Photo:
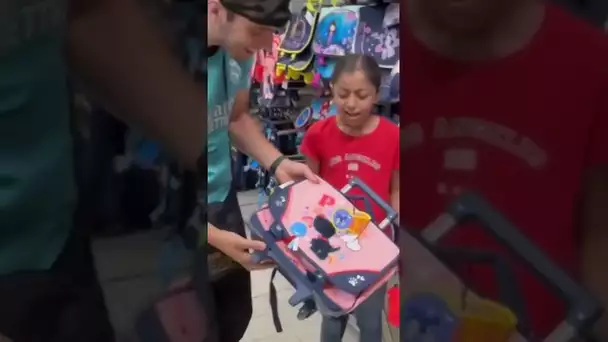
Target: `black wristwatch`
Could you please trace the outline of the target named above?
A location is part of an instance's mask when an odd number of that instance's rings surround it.
[[[281,155],[272,163],[269,169],[269,172],[273,175],[275,174],[278,167],[287,157],[285,155]]]

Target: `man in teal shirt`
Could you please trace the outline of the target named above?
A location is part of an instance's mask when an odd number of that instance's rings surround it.
[[[119,0],[0,0],[0,338],[8,337],[15,341],[68,341],[109,342],[114,340],[94,266],[86,222],[75,219],[78,201],[76,188],[67,72],[69,67],[110,111],[125,121],[134,124],[165,145],[185,166],[194,169],[205,138],[206,113],[203,87],[197,86],[173,55],[161,34],[147,19],[135,1]],[[70,337],[58,333],[70,330]],[[63,321],[66,312],[70,314],[68,321]]]
[[[212,286],[214,304],[212,308],[217,340],[223,342],[236,342],[240,341],[248,325],[252,313],[250,279],[249,270],[266,267],[251,262],[250,250],[261,250],[265,247],[262,242],[249,240],[245,236],[245,230],[232,180],[230,145],[232,144],[275,174],[280,182],[305,178],[316,181],[316,177],[307,166],[285,158],[264,136],[260,126],[249,113],[249,96],[250,74],[254,53],[262,49],[271,47],[273,32],[285,25],[291,16],[289,9],[289,0],[209,0],[208,5],[207,61],[208,113],[208,175],[207,194],[208,242],[212,247],[210,255],[210,267],[212,274],[217,274]],[[225,267],[225,260],[234,262],[235,267]]]

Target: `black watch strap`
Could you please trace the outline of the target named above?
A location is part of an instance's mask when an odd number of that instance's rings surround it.
[[[278,167],[287,157],[283,155],[281,155],[272,163],[269,169],[270,173],[273,175],[275,174]]]

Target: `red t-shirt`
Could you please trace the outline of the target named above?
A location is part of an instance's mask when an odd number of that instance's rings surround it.
[[[476,190],[497,208],[546,254],[574,276],[579,272],[578,240],[580,231],[575,213],[584,170],[608,162],[608,52],[604,35],[555,6],[548,6],[544,24],[532,42],[524,49],[506,58],[481,64],[464,64],[445,59],[427,49],[407,31],[403,34],[402,43],[405,57],[402,64],[405,86],[401,124],[404,134],[401,142],[407,167],[401,170],[401,218],[408,226],[423,227],[439,216],[454,197],[463,191]],[[528,270],[517,263],[517,279],[524,294],[535,331],[541,334],[549,332],[564,316],[564,305]],[[503,250],[477,223],[452,230],[445,243],[494,250]],[[497,291],[494,275],[489,268],[479,266],[460,272],[482,295],[495,296]]]
[[[357,176],[385,201],[390,204],[390,184],[392,172],[399,170],[399,129],[397,125],[381,117],[378,126],[372,133],[358,137],[347,135],[339,129],[334,116],[315,123],[307,131],[301,145],[301,152],[307,157],[318,162],[320,166],[319,176],[336,188],[339,189],[346,185],[350,176]],[[379,222],[385,218],[386,214],[381,208],[371,201],[374,221]],[[366,210],[363,201],[354,201],[359,210]],[[354,189],[348,194],[359,195],[364,195],[359,189]]]

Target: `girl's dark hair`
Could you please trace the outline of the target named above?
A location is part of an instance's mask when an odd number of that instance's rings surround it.
[[[380,89],[381,81],[382,77],[381,70],[374,58],[370,56],[361,54],[351,54],[340,57],[335,66],[331,81],[334,85],[339,79],[343,73],[350,73],[361,70],[372,85],[378,90]]]

